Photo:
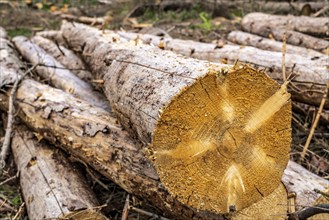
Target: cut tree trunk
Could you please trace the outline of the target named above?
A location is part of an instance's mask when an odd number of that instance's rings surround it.
[[[68,49],[63,46],[59,45],[52,41],[48,39],[44,38],[40,36],[34,36],[31,40],[32,42],[36,44],[43,49],[49,54],[52,56],[64,66],[66,67],[77,76],[81,79],[85,81],[90,81],[92,78],[90,71],[88,71],[86,67],[80,58],[72,51]]]
[[[327,17],[318,17],[318,18],[306,16],[289,16],[273,15],[261,13],[250,13],[243,17],[242,24],[243,27],[249,27],[255,30],[264,29],[271,29],[276,28],[284,30],[292,30],[304,33],[318,35],[329,36],[329,21]]]
[[[105,109],[109,109],[109,106],[107,102],[103,102],[103,98],[101,94],[94,90],[91,85],[77,77],[77,76],[65,67],[53,57],[45,52],[43,49],[26,38],[21,36],[13,38],[13,41],[18,50],[23,57],[25,59],[34,65],[40,64],[36,68],[37,73],[44,79],[49,80],[50,84],[51,84],[69,93],[73,94],[79,98],[87,101],[94,105]]]
[[[215,44],[210,44],[193,41],[176,39],[163,38],[152,35],[142,35],[134,33],[122,32],[118,32],[119,35],[125,38],[133,40],[135,39],[141,40],[146,43],[155,45],[166,50],[170,50],[183,55],[201,59],[206,59],[210,61],[218,62],[227,59],[231,64],[237,60],[252,64],[257,67],[264,67],[268,69],[268,75],[277,80],[282,80],[282,54],[279,52],[275,52],[267,51],[247,46],[243,47],[235,45],[224,45],[219,46]],[[286,67],[288,74],[293,73],[297,75],[290,86],[287,87],[292,94],[292,99],[298,101],[317,106],[320,105],[322,98],[322,92],[326,87],[325,83],[328,78],[328,71],[327,69],[329,57],[326,57],[313,60],[310,58],[294,54],[286,54]],[[329,101],[326,101],[325,108],[329,110]]]
[[[273,38],[278,41],[283,41],[285,34],[286,36],[286,42],[293,45],[299,46],[316,50],[321,51],[328,54],[329,42],[326,40],[310,36],[284,27],[272,26],[256,22],[255,24],[249,20],[250,17],[244,17],[242,21],[242,27],[245,31],[265,37],[269,38]]]
[[[57,44],[59,45],[66,46],[66,43],[62,36],[62,33],[60,31],[54,30],[47,30],[49,31],[44,31],[38,32],[37,31],[36,36],[41,36],[41,37],[49,39],[53,41]]]
[[[35,136],[23,126],[16,126],[12,141],[12,150],[17,167],[20,174],[20,185],[27,210],[30,219],[49,219],[68,218],[77,220],[80,219],[94,219],[101,220],[108,219],[97,210],[98,202],[92,190],[87,185],[82,174],[70,164],[60,150],[55,151],[44,142],[39,142]]]
[[[182,203],[197,209],[219,213],[228,213],[231,206],[236,210],[242,210],[272,193],[279,185],[282,174],[288,161],[291,137],[291,104],[284,86],[280,88],[278,84],[264,74],[244,65],[232,66],[207,62],[184,57],[145,44],[109,42],[105,32],[80,24],[64,23],[61,32],[72,48],[83,48],[82,55],[84,59],[98,76],[104,79],[105,93],[123,126],[135,134],[149,149],[159,176],[166,189]]]
[[[229,0],[220,0],[222,1],[214,0],[204,0],[199,2],[207,8],[215,11],[220,9],[227,8],[227,7],[241,10],[241,9],[245,12],[251,12],[258,11],[263,12],[265,11],[272,14],[293,14],[291,13],[298,14],[303,14],[306,8],[309,8],[310,12],[317,11],[321,9],[326,6],[327,2],[324,1],[320,2],[313,1],[311,2],[291,2],[283,1],[277,2],[279,1],[256,0],[247,2],[243,0],[237,0],[233,1]]]
[[[198,211],[180,203],[166,191],[149,161],[138,144],[131,139],[126,132],[121,129],[116,123],[116,119],[110,116],[110,114],[85,102],[75,98],[71,95],[62,91],[41,84],[29,79],[25,79],[19,86],[16,99],[16,103],[19,110],[18,115],[33,131],[38,133],[54,143],[61,144],[61,147],[73,155],[86,163],[108,178],[112,180],[124,189],[142,199],[146,199],[166,214],[176,219],[223,219],[224,216]],[[278,191],[281,196],[280,189],[274,191],[274,198],[272,194],[257,203],[255,203],[249,208],[254,208],[256,214],[263,209],[269,219],[272,213],[286,213],[274,207],[285,207],[280,205],[272,207],[268,201],[263,207],[263,201],[273,198],[278,199]],[[289,178],[289,182],[284,182],[285,186],[289,184],[303,189],[305,184],[298,180],[308,181],[298,177],[300,173],[294,173],[295,178]],[[4,110],[8,110],[8,96],[0,92],[0,109]],[[323,191],[323,186],[329,182],[317,176],[318,180],[313,186]],[[242,215],[247,215],[256,218],[258,215],[251,215],[248,208],[243,210]],[[294,164],[286,169],[291,169],[298,165]],[[313,191],[309,192],[305,189],[303,193],[314,193]],[[5,77],[0,79],[6,81]],[[14,71],[10,74],[16,74]],[[12,75],[11,78],[17,78]]]
[[[240,45],[248,46],[252,46],[263,50],[282,52],[283,44],[283,43],[275,40],[266,38],[256,35],[245,32],[239,31],[233,31],[228,34],[228,35],[227,39],[230,41]],[[286,47],[286,53],[291,54],[301,54],[304,56],[309,56],[311,60],[312,59],[317,59],[321,57],[326,58],[324,54],[314,50],[292,45],[287,44]]]

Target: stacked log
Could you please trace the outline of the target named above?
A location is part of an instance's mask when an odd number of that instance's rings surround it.
[[[51,147],[44,143],[39,143],[34,134],[22,125],[17,125],[12,141],[11,146],[17,168],[20,173],[19,178],[22,193],[30,220],[31,219],[56,218],[62,218],[85,219],[85,217],[99,220],[108,219],[97,210],[98,203],[93,191],[88,187],[82,173],[73,167],[60,151],[54,151]],[[23,70],[24,66],[18,57],[18,55],[10,41],[0,37],[1,52],[0,57],[0,67],[1,71],[0,82],[0,88],[3,91],[11,87],[15,82],[23,77]],[[8,94],[0,93],[0,105],[2,110],[8,111]],[[27,89],[25,93],[33,92]]]
[[[107,111],[92,104],[90,100],[67,93],[42,84],[30,79],[23,79],[17,90],[18,117],[40,136],[62,148],[116,183],[128,192],[147,200],[163,211],[164,215],[178,219],[222,219],[228,216],[238,219],[247,216],[251,218],[260,217],[265,218],[286,213],[287,194],[285,187],[291,192],[298,188],[313,195],[307,202],[311,204],[319,196],[305,187],[305,182],[295,181],[299,165],[291,163],[286,167],[289,160],[291,105],[285,84],[281,87],[263,73],[243,64],[229,65],[212,63],[183,57],[154,47],[132,42],[120,42],[119,38],[111,32],[101,31],[79,24],[66,23],[62,27],[63,36],[73,50],[79,52],[93,72],[94,78],[103,80],[106,95],[116,116],[127,131],[123,130],[107,107]],[[6,68],[0,85],[6,88],[18,79],[17,73]],[[329,182],[315,176],[314,185],[322,191]],[[7,110],[7,94],[0,93],[0,109]],[[16,38],[15,43],[22,48],[32,43],[26,39]],[[302,206],[306,201],[297,193],[297,203]],[[21,50],[27,60],[32,51]],[[48,54],[37,50],[37,56]],[[59,87],[64,83],[59,82],[52,85]],[[281,185],[281,178],[285,186]],[[56,67],[62,64],[56,63]]]
[[[250,13],[244,17],[241,24],[243,29],[248,32],[266,37],[271,37],[279,41],[283,41],[285,34],[286,36],[286,42],[293,45],[300,46],[320,51],[327,51],[329,47],[329,41],[311,36],[307,34],[312,34],[325,36],[329,36],[329,23],[326,17],[313,18],[304,16],[287,16],[271,15],[260,13]]]

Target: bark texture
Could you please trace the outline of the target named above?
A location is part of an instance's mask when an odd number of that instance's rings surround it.
[[[52,56],[64,66],[66,67],[81,79],[85,81],[89,81],[93,78],[90,71],[87,70],[87,68],[79,57],[72,51],[68,49],[63,46],[57,44],[52,41],[47,39],[40,36],[35,36],[32,38],[32,42],[36,44],[43,49],[49,54]]]
[[[28,61],[34,65],[38,64],[41,65],[36,68],[37,73],[44,79],[48,80],[51,84],[69,93],[73,94],[77,97],[97,106],[105,109],[109,109],[108,103],[103,101],[103,97],[97,92],[86,82],[82,80],[56,60],[55,58],[48,54],[41,48],[26,38],[21,36],[19,36],[12,39],[15,45],[23,57]]]
[[[264,50],[282,52],[283,44],[284,43],[274,40],[273,40],[256,35],[245,32],[239,31],[233,31],[228,34],[228,40],[237,44],[247,46],[251,46]],[[287,44],[286,47],[286,53],[291,54],[301,54],[304,56],[309,56],[311,60],[312,59],[324,58],[326,57],[324,54],[317,51],[311,49],[307,49],[303,47],[296,46]]]
[[[284,90],[277,95],[279,85],[264,74],[242,65],[232,66],[207,62],[184,57],[154,47],[133,42],[125,43],[109,42],[106,33],[83,25],[66,23],[62,27],[63,35],[74,49],[83,47],[82,55],[94,72],[105,81],[105,91],[114,111],[125,128],[132,130],[145,145],[151,145],[150,150],[154,157],[154,163],[162,182],[174,197],[183,203],[198,209],[221,213],[226,213],[232,205],[238,210],[245,208],[270,194],[278,187],[283,170],[287,162],[290,143],[290,108],[289,97]],[[270,150],[276,161],[276,165],[269,163],[263,156]],[[275,111],[262,112],[272,100]],[[276,145],[263,135],[255,135],[262,132],[281,143]],[[233,187],[232,179],[240,179],[240,184]],[[279,136],[271,129],[275,127],[281,131]],[[250,100],[246,100],[244,94],[248,91]],[[246,172],[247,166],[255,175]],[[250,165],[241,165],[247,160]],[[272,184],[263,184],[265,179]],[[245,152],[240,155],[233,152]],[[263,147],[254,149],[255,145]],[[277,101],[273,101],[273,97],[277,97]],[[245,153],[249,158],[241,156]],[[234,163],[232,158],[240,162]],[[250,144],[250,149],[244,146]],[[243,129],[240,133],[238,127]]]
[[[71,216],[72,219],[84,219],[88,218],[100,220],[108,219],[97,211],[98,202],[92,190],[87,185],[82,174],[69,163],[63,154],[59,150],[55,150],[42,141],[38,141],[36,137],[26,127],[18,126],[15,130],[12,141],[12,150],[16,164],[20,173],[20,183],[21,189],[28,213],[29,219],[52,219],[65,218]]]
[[[304,33],[328,36],[329,34],[329,20],[325,17],[318,17],[318,18],[306,16],[289,16],[273,15],[262,13],[251,13],[244,16],[242,22],[242,26],[251,28],[255,31],[260,32],[260,28],[270,29],[274,28],[278,28],[284,30],[292,30]]]
[[[163,38],[151,35],[142,35],[134,33],[122,32],[118,32],[119,36],[132,40],[141,40],[146,43],[155,45],[165,49],[166,50],[170,50],[183,55],[201,59],[205,59],[216,62],[220,62],[224,59],[231,63],[235,62],[237,60],[252,64],[258,67],[263,67],[268,69],[267,74],[272,78],[277,80],[282,79],[282,69],[281,64],[282,56],[282,52],[275,52],[267,51],[247,46],[243,47],[235,45],[229,45],[219,46],[215,44],[210,44],[192,41],[176,39]],[[293,73],[297,75],[293,81],[293,86],[288,87],[292,94],[292,99],[317,106],[319,106],[322,98],[322,92],[326,87],[325,83],[328,78],[328,57],[321,56],[321,58],[313,57],[312,58],[294,54],[286,54],[286,65],[287,73]],[[329,101],[326,101],[325,108],[329,110]],[[321,91],[320,93],[313,91]]]

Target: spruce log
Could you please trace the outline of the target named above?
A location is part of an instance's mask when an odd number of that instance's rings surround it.
[[[62,25],[62,34],[73,49],[82,48],[82,56],[97,75],[104,80],[105,93],[123,126],[135,134],[149,149],[153,157],[153,161],[162,182],[168,191],[181,202],[197,209],[220,213],[227,213],[233,205],[236,210],[242,210],[272,193],[278,187],[284,169],[288,161],[291,136],[291,108],[289,98],[284,86],[280,88],[278,84],[264,74],[244,65],[232,66],[207,62],[184,57],[152,46],[130,42],[110,42],[107,33],[81,24],[66,23]]]
[[[251,46],[264,50],[282,52],[283,44],[283,43],[275,40],[271,40],[267,38],[245,32],[239,31],[233,31],[228,34],[227,38],[228,40],[237,44],[247,46]],[[292,45],[287,44],[286,47],[286,53],[291,54],[301,54],[304,56],[309,56],[311,60],[312,59],[317,59],[321,57],[326,57],[324,54],[314,50]]]
[[[121,129],[116,123],[116,119],[110,116],[110,114],[101,109],[94,107],[78,99],[67,93],[41,84],[29,79],[25,79],[19,87],[16,99],[16,103],[19,110],[18,115],[31,129],[50,141],[56,144],[95,169],[108,178],[112,180],[124,189],[142,199],[146,199],[158,208],[164,211],[166,215],[179,219],[223,219],[223,215],[216,215],[195,210],[180,203],[166,191],[152,166],[140,147],[140,145],[131,139],[126,132]],[[276,202],[278,198],[282,198],[282,192],[278,189],[273,193],[258,202],[253,204],[250,208],[255,209],[256,216],[249,212],[249,208],[245,209],[241,212],[242,216],[250,216],[250,218],[256,218],[258,213],[262,210],[269,215],[265,218],[271,218],[273,214],[284,213],[276,207],[285,207],[276,205],[281,203],[271,204],[268,200]],[[283,181],[285,185],[291,185],[294,192],[294,187],[304,189],[302,193],[312,193],[305,186],[308,179],[299,178],[300,173],[291,171],[287,174],[292,175],[287,182]],[[8,108],[8,97],[5,93],[0,93],[0,109],[6,111]],[[317,176],[317,181],[314,181],[314,187],[323,190],[323,186],[329,182]],[[288,165],[287,169],[298,169],[301,165],[294,164]],[[278,197],[277,190],[279,190],[280,197]],[[3,77],[0,80],[7,81]],[[10,78],[16,78],[14,75]],[[302,172],[306,172],[304,168]],[[297,194],[297,198],[301,195]]]
[[[275,26],[257,25],[253,25],[253,23],[247,22],[246,23],[244,19],[242,21],[242,26],[243,30],[258,35],[269,38],[273,38],[278,41],[283,41],[284,35],[286,35],[286,42],[293,45],[304,47],[320,51],[325,52],[328,50],[329,46],[329,42],[326,40],[318,38],[292,30],[287,29],[282,27],[280,28]]]
[[[324,17],[320,17],[314,18],[316,17],[302,16],[291,16],[273,15],[262,13],[250,13],[243,17],[242,24],[243,27],[250,27],[255,31],[260,32],[260,29],[267,29],[278,28],[284,30],[292,30],[304,33],[311,34],[329,36],[329,22],[328,18]]]
[[[81,219],[93,219],[102,220],[107,218],[97,211],[98,202],[93,192],[85,181],[82,173],[72,167],[61,151],[55,150],[43,141],[39,142],[35,136],[26,127],[21,125],[16,127],[11,146],[15,161],[20,175],[19,180],[28,215],[30,219],[56,219],[60,218]]]
[[[118,32],[119,35],[125,38],[133,40],[139,39],[146,43],[155,45],[166,50],[170,50],[183,55],[201,59],[205,59],[216,62],[227,59],[231,64],[237,60],[255,65],[257,67],[263,67],[269,69],[268,74],[274,79],[278,80],[282,79],[282,69],[281,65],[282,55],[280,52],[275,52],[267,51],[247,46],[243,47],[235,45],[229,45],[219,46],[215,44],[210,44],[187,40],[163,38],[152,35],[143,35],[134,33],[122,32]],[[288,88],[292,95],[293,100],[317,106],[319,106],[322,99],[322,92],[326,87],[325,83],[328,78],[328,72],[327,68],[328,64],[328,57],[321,58],[313,60],[310,58],[294,54],[286,54],[286,64],[287,72],[297,74],[293,82]],[[329,110],[329,100],[325,104],[325,108]]]
[[[49,80],[50,84],[62,89],[67,92],[73,94],[79,98],[87,101],[94,105],[105,109],[109,109],[108,103],[103,101],[102,95],[97,92],[93,89],[91,85],[77,77],[77,76],[65,67],[52,56],[48,54],[41,48],[37,45],[33,43],[27,38],[22,36],[18,36],[13,39],[15,45],[22,56],[28,61],[34,65],[39,64],[36,68],[37,73],[44,79]]]
[[[73,73],[81,79],[85,81],[90,81],[92,78],[91,72],[87,70],[87,68],[79,57],[72,51],[68,49],[63,46],[59,45],[52,41],[48,39],[44,38],[40,36],[34,36],[31,40],[32,42],[36,44],[52,56],[64,66],[66,67]]]

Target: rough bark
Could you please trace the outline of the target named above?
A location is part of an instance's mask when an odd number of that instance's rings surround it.
[[[117,32],[120,36],[131,40],[138,39],[148,44],[152,44],[160,47],[166,50],[170,50],[183,55],[216,62],[226,59],[231,63],[235,62],[237,60],[255,65],[257,67],[263,67],[268,69],[267,74],[272,78],[277,80],[282,79],[282,56],[281,52],[275,52],[267,51],[247,46],[243,47],[235,45],[229,45],[219,46],[215,44],[210,44],[192,41],[176,39],[163,38],[151,35],[142,35],[134,33],[122,32]],[[293,81],[293,85],[288,87],[292,94],[292,99],[298,101],[317,106],[319,106],[322,99],[322,92],[325,88],[325,83],[328,78],[328,72],[327,68],[328,62],[328,57],[312,60],[312,58],[294,54],[286,54],[286,68],[288,73],[298,74]],[[324,108],[329,109],[329,101],[327,101]],[[313,91],[321,91],[320,93]]]
[[[306,16],[287,16],[273,15],[261,13],[251,13],[243,17],[242,24],[244,28],[248,27],[253,29],[253,31],[260,32],[260,29],[269,29],[278,28],[284,30],[292,30],[304,33],[311,34],[329,36],[329,20],[325,17],[318,17],[318,18]]]
[[[178,200],[195,208],[220,213],[228,212],[231,205],[240,210],[247,207],[273,192],[279,185],[282,172],[287,162],[290,143],[290,108],[289,97],[282,87],[278,95],[279,85],[262,73],[258,72],[247,66],[231,66],[206,62],[180,56],[169,51],[164,51],[154,47],[133,42],[125,43],[109,42],[106,33],[84,25],[67,23],[62,26],[63,35],[74,49],[83,47],[82,55],[94,72],[104,79],[105,92],[116,114],[126,129],[131,129],[143,143],[150,146],[157,172],[166,187]],[[277,159],[275,167],[262,156],[270,147],[272,156]],[[264,132],[281,143],[276,146],[264,136],[257,136],[258,132]],[[233,158],[242,163],[250,163],[250,173],[246,172],[246,167],[233,163]],[[241,157],[233,152],[243,152],[251,157]],[[240,179],[239,185],[233,187],[232,179]],[[278,126],[280,137],[270,129]],[[252,101],[246,101],[244,95],[247,91]],[[265,179],[270,179],[271,184],[259,184]],[[267,105],[271,105],[272,111],[263,112]],[[257,145],[266,147],[253,149]],[[250,148],[243,147],[252,143]],[[253,152],[244,152],[249,148]],[[242,128],[242,132],[238,131],[238,127]]]
[[[94,90],[91,85],[84,81],[79,78],[73,73],[56,60],[55,58],[48,54],[41,48],[37,45],[33,43],[25,37],[20,36],[14,38],[13,41],[18,50],[25,59],[34,65],[39,64],[40,66],[36,67],[37,73],[44,79],[49,80],[50,84],[51,84],[69,93],[73,94],[79,98],[87,101],[92,104],[105,109],[109,109],[108,103],[103,101],[104,100],[101,94]]]
[[[242,27],[245,31],[265,37],[269,37],[273,38],[278,41],[283,41],[284,35],[285,33],[286,35],[286,42],[293,45],[304,47],[324,52],[328,50],[329,46],[329,42],[326,40],[314,37],[292,30],[280,27],[274,26],[258,25],[254,25],[253,23],[246,21],[243,18],[242,23]]]
[[[98,171],[106,177],[112,180],[129,192],[137,196],[148,200],[157,207],[165,212],[165,214],[178,219],[221,219],[221,215],[212,215],[202,212],[198,212],[179,203],[172,197],[168,193],[161,184],[157,175],[140,147],[116,124],[116,120],[103,110],[92,106],[60,90],[54,89],[31,80],[27,79],[23,81],[18,90],[17,97],[18,116],[33,130],[64,149]],[[301,183],[299,175],[306,170],[302,168],[303,171],[293,173],[294,178],[287,178],[288,182],[283,178],[283,184],[292,186],[292,192],[294,186],[304,188],[299,192],[307,193],[309,189],[305,188],[305,185]],[[0,93],[0,109],[5,110],[8,108],[8,98],[6,94]],[[321,190],[323,184],[328,182],[316,176],[318,180],[314,182],[314,187]],[[287,167],[288,170],[293,169],[300,169],[298,164],[293,164]],[[297,198],[301,195],[297,194]]]
[[[59,150],[55,151],[52,147],[48,146],[45,142],[37,140],[35,136],[23,126],[17,126],[12,140],[12,150],[17,167],[20,174],[20,183],[21,189],[27,210],[30,219],[54,219],[70,217],[75,220],[88,218],[100,220],[107,218],[97,211],[98,202],[92,190],[88,186],[79,170],[73,168],[73,167]]]
[[[93,78],[91,73],[87,69],[87,68],[79,57],[72,51],[62,46],[57,44],[52,41],[47,39],[40,36],[34,36],[31,40],[32,42],[36,44],[43,49],[49,54],[52,56],[64,66],[67,68],[81,79],[85,81],[89,81]]]
[[[282,52],[283,44],[283,43],[275,40],[271,40],[267,38],[245,32],[239,31],[233,31],[228,34],[228,35],[227,39],[230,41],[240,45],[248,46],[252,46],[263,50]],[[309,56],[311,60],[312,59],[316,59],[321,57],[325,58],[326,56],[324,54],[317,51],[311,49],[307,49],[303,47],[296,46],[287,44],[286,47],[286,53],[291,54],[301,54],[304,56]]]

